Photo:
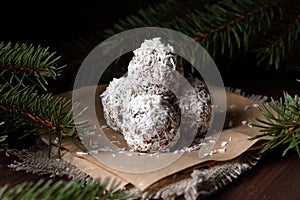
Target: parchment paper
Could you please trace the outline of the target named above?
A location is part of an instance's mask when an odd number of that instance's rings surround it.
[[[89,154],[82,155],[77,152],[82,152],[82,149],[78,148],[72,141],[64,140],[62,145],[64,149],[62,159],[66,160],[94,178],[100,178],[104,179],[108,177],[121,183],[120,187],[131,184],[143,191],[152,184],[160,180],[183,170],[194,167],[201,167],[213,162],[224,161],[232,159],[238,156],[244,152],[255,146],[258,140],[252,140],[248,139],[260,133],[258,128],[249,126],[249,122],[257,118],[264,118],[258,108],[260,102],[255,101],[229,91],[226,91],[227,99],[227,109],[225,126],[212,151],[206,156],[200,159],[198,151],[185,152],[176,160],[172,164],[158,170],[144,173],[130,173],[114,169],[100,162],[93,155]],[[96,101],[97,117],[101,125],[105,125],[105,121],[103,118],[102,108],[99,96],[104,90],[107,85],[97,86],[97,94],[95,94]],[[117,132],[106,128],[105,133],[110,138],[120,141],[119,145],[125,145],[124,143],[123,136]],[[70,99],[72,96],[72,91],[58,95]],[[96,86],[80,88],[79,90],[87,91]],[[110,159],[114,162],[115,157],[112,155]],[[96,132],[102,131],[105,129],[97,129]],[[151,163],[145,163],[145,165],[151,165]],[[269,138],[263,138],[259,140],[267,139]],[[94,119],[86,119],[93,121]]]

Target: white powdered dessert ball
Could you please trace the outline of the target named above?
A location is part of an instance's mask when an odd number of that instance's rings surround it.
[[[182,96],[179,101],[179,105],[181,109],[181,112],[184,117],[181,119],[183,120],[182,124],[185,123],[185,127],[187,125],[191,128],[196,128],[198,136],[204,135],[207,131],[209,127],[212,115],[212,106],[210,94],[206,85],[204,82],[196,78],[189,79],[192,86],[192,88],[184,92]]]
[[[152,38],[154,39],[145,40],[141,45],[141,47],[133,51],[134,55],[128,66],[128,77],[134,79],[141,78],[145,80],[149,79],[154,82],[156,82],[170,86],[173,86],[177,79],[176,77],[183,73],[183,65],[179,64],[177,56],[174,54],[174,50],[172,46],[168,44],[166,45],[161,42],[159,38]]]
[[[135,151],[144,152],[154,152],[167,149],[173,146],[177,141],[179,137],[178,129],[180,122],[180,116],[175,110],[168,102],[163,99],[161,95],[150,95],[146,94],[144,95],[139,95],[134,98],[126,105],[123,122],[123,132],[124,138],[129,146]]]
[[[118,79],[116,78],[115,78],[111,81],[103,93],[100,95],[102,103],[103,109],[104,118],[106,121],[107,125],[116,131],[122,131],[122,123],[124,108],[124,104],[129,101],[131,97],[134,92],[134,90],[126,77],[122,77]]]

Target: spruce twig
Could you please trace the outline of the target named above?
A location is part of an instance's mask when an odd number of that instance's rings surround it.
[[[279,102],[275,102],[272,98],[271,102],[263,104],[263,106],[260,110],[266,119],[256,119],[256,121],[251,123],[254,126],[260,128],[262,133],[250,139],[255,139],[260,138],[266,136],[271,136],[271,139],[266,142],[261,152],[263,153],[279,146],[280,145],[284,145],[285,149],[282,154],[284,156],[288,151],[293,149],[297,152],[300,158],[300,151],[299,147],[300,143],[300,101],[299,97],[295,95],[294,98],[285,91],[283,98],[280,99]]]
[[[267,66],[274,66],[277,70],[286,58],[296,42],[298,40],[300,31],[300,3],[296,2],[293,6],[293,11],[290,7],[285,9],[284,13],[289,13],[289,16],[283,16],[274,24],[280,24],[275,26],[269,29],[266,34],[270,39],[267,39],[264,43],[264,47],[258,48],[257,51],[258,65],[267,63]]]
[[[23,85],[25,80],[36,86],[42,87],[45,91],[47,90],[46,86],[48,83],[46,78],[50,78],[54,79],[59,76],[65,66],[66,65],[58,66],[58,61],[60,58],[60,56],[56,56],[56,52],[50,52],[48,48],[44,48],[40,46],[36,47],[32,44],[28,44],[24,43],[20,44],[19,43],[13,44],[10,42],[6,43],[2,42],[0,44],[0,61],[1,77],[4,78],[9,77],[9,80],[6,81],[12,83],[15,81],[19,84],[22,83]]]
[[[173,18],[174,10],[173,5],[168,1],[159,6],[163,8],[164,12],[154,6],[146,11],[142,10],[136,15],[132,15],[116,24],[112,28],[105,31],[111,35],[130,29],[139,27],[152,26],[167,28],[175,30],[185,34],[189,36],[202,45],[215,58],[220,55],[228,53],[230,59],[232,59],[234,54],[233,53],[235,49],[248,49],[250,38],[254,37],[258,34],[268,29],[272,24],[273,19],[281,9],[278,5],[279,0],[264,0],[260,1],[248,0],[222,0],[214,3],[204,4],[197,4],[192,7],[188,6],[185,6],[185,2],[176,2],[176,7],[180,8],[180,9]],[[160,13],[169,14],[168,18]],[[159,23],[156,19],[160,19]]]
[[[264,29],[270,26],[270,22],[276,9],[277,1],[266,0],[258,2],[254,2],[247,0],[240,1],[226,0],[215,4],[206,8],[206,12],[200,11],[202,12],[196,11],[188,15],[192,20],[189,24],[187,22],[186,27],[191,27],[195,32],[190,34],[194,39],[194,40],[199,42],[205,48],[209,51],[214,58],[219,54],[223,54],[228,51],[231,59],[233,56],[234,49],[239,49],[243,48],[247,50],[250,38]],[[185,26],[180,26],[184,28],[178,30],[185,32]],[[184,23],[184,20],[180,20],[180,24]],[[252,27],[248,25],[252,23]]]
[[[58,143],[58,154],[60,158],[60,147],[61,141],[63,137],[77,137],[73,118],[72,113],[75,108],[70,108],[70,101],[60,97],[55,97],[51,94],[40,94],[32,87],[20,87],[20,85],[11,88],[4,89],[6,88],[3,85],[0,94],[0,113],[8,119],[12,118],[15,120],[6,122],[5,126],[14,126],[19,125],[23,127],[32,127],[33,134],[39,135],[43,134],[51,136],[54,135],[59,138]],[[86,126],[87,122],[80,125]],[[51,142],[49,145],[51,146]]]
[[[73,111],[78,108],[78,104],[71,106],[71,101],[60,97],[54,97],[53,94],[46,92],[47,78],[55,79],[59,76],[66,65],[58,65],[60,56],[56,56],[56,52],[50,52],[48,48],[44,48],[40,46],[36,47],[31,44],[22,43],[22,44],[17,43],[13,45],[11,42],[6,43],[0,42],[0,122],[3,122],[0,134],[0,140],[3,148],[6,139],[9,138],[13,141],[29,136],[39,137],[44,134],[49,136],[49,155],[53,144],[58,146],[57,151],[59,159],[61,155],[61,146],[63,138],[67,137],[74,138],[78,138],[76,128],[83,128],[85,131],[89,125],[86,121],[76,125],[73,119]],[[38,86],[44,88],[44,94],[37,90]],[[56,144],[52,142],[57,142]]]
[[[116,34],[123,31],[139,27],[160,27],[172,29],[180,32],[189,36],[199,43],[216,59],[225,54],[230,63],[236,58],[234,54],[245,53],[256,53],[257,61],[257,65],[263,64],[267,67],[275,67],[277,70],[287,58],[299,38],[299,31],[300,27],[299,18],[300,6],[299,1],[295,0],[288,1],[278,0],[264,0],[260,1],[248,0],[221,0],[201,4],[182,1],[166,1],[159,4],[151,6],[147,9],[141,9],[138,13],[128,16],[125,20],[121,20],[112,27],[104,31],[104,35],[109,36]]]
[[[8,136],[4,134],[3,136],[1,133],[0,138],[0,152],[2,152],[5,146],[6,146],[8,145],[4,142],[6,141]],[[0,127],[1,129],[1,125],[2,127],[5,122],[3,121],[4,122],[0,122]]]
[[[82,183],[81,181],[72,180],[67,182],[62,180],[55,182],[51,179],[47,181],[42,179],[35,183],[33,182],[26,182],[22,183],[10,188],[8,184],[0,189],[0,198],[4,200],[14,200],[18,199],[27,200],[36,200],[40,199],[47,200],[54,200],[52,199],[61,200],[68,200],[72,199],[81,200],[92,200],[101,199],[118,200],[127,199],[130,197],[122,190],[118,189],[118,184],[111,185],[111,189],[107,189],[108,181],[109,180],[101,181],[99,179],[91,180],[86,183]]]

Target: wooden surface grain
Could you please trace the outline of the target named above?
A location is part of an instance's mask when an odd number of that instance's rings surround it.
[[[247,200],[259,200],[263,199],[272,200],[300,200],[300,159],[295,152],[291,152],[286,155],[282,157],[280,149],[275,150],[277,151],[270,152],[262,157],[258,164],[252,169],[246,172],[239,177],[233,182],[217,192],[217,193],[209,197],[209,199],[228,200],[238,199]]]

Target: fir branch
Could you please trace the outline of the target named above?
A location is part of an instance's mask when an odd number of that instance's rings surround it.
[[[257,56],[259,65],[266,62],[268,67],[274,65],[277,70],[286,58],[288,54],[292,49],[293,46],[298,39],[300,31],[300,5],[297,1],[297,4],[293,4],[293,12],[289,9],[286,10],[285,13],[289,13],[289,15],[284,17],[279,21],[275,24],[280,24],[282,25],[277,25],[269,30],[267,34],[270,39],[267,39],[267,43],[265,43],[265,46],[257,49],[258,53]]]
[[[100,181],[99,179],[93,180],[88,181],[87,183],[83,183],[79,181],[72,180],[68,182],[64,181],[59,181],[55,182],[51,179],[47,181],[42,179],[35,183],[33,182],[26,182],[22,183],[10,188],[8,184],[0,189],[0,198],[4,200],[14,200],[18,199],[27,200],[37,200],[41,199],[46,200],[51,200],[55,199],[60,200],[71,200],[69,199],[84,200],[109,199],[111,200],[115,199],[118,200],[127,199],[130,197],[122,190],[118,189],[118,184],[116,183],[109,188],[111,189],[107,189],[108,181]]]
[[[253,16],[257,15],[259,13],[265,14],[264,13],[263,11],[268,9],[272,6],[274,6],[274,2],[269,2],[265,4],[259,6],[253,10],[247,11],[248,10],[241,11],[240,9],[244,6],[240,7],[235,7],[234,10],[238,13],[235,13],[236,16],[232,19],[226,23],[224,25],[223,23],[219,26],[209,30],[205,32],[207,33],[198,32],[196,33],[200,36],[193,39],[196,40],[196,41],[205,39],[207,37],[212,35],[217,32],[224,31],[224,30],[233,31],[232,28],[234,26],[240,23],[241,23],[241,21],[248,19],[248,18],[253,19]],[[229,14],[230,10],[226,10],[220,7],[214,7],[214,9],[222,10],[220,11],[225,13],[223,13],[224,17],[225,16]],[[230,6],[231,5],[227,2],[223,4],[223,6],[229,8]],[[237,12],[242,12],[245,14],[241,14]],[[222,14],[218,14],[221,15],[222,15]]]
[[[2,71],[1,76],[6,82],[10,82],[12,85],[14,80],[18,83],[24,83],[25,78],[28,82],[29,81],[35,85],[41,86],[45,90],[47,90],[45,86],[48,84],[46,78],[50,77],[50,78],[54,79],[59,76],[65,66],[58,66],[58,61],[60,58],[60,56],[56,56],[56,52],[50,52],[48,48],[44,48],[40,46],[36,47],[32,44],[29,45],[25,43],[21,44],[17,43],[13,45],[11,42],[6,43],[2,42],[0,44],[0,68]],[[5,74],[9,72],[9,81],[5,79]],[[31,80],[34,78],[37,82]]]
[[[4,135],[0,134],[0,152],[2,152],[3,151],[5,146],[7,146],[6,141],[6,140],[8,136],[6,135]],[[6,122],[2,121],[4,122],[0,122],[0,129],[1,127],[1,126]]]
[[[260,110],[266,119],[256,119],[256,122],[252,122],[251,124],[256,127],[260,128],[262,133],[250,139],[255,139],[260,138],[266,136],[271,136],[272,138],[266,142],[261,152],[263,153],[272,149],[280,145],[284,145],[285,149],[282,154],[284,156],[290,149],[296,150],[300,158],[300,151],[299,147],[300,143],[300,101],[299,97],[295,95],[294,97],[285,92],[283,98],[280,99],[279,102],[276,102],[272,99],[270,103],[263,104],[263,106]]]
[[[279,1],[277,0],[264,0],[260,1],[250,0],[222,0],[211,3],[203,4],[197,4],[193,6],[185,6],[185,2],[176,2],[176,7],[181,9],[178,12],[173,12],[172,4],[165,3],[160,5],[162,9],[152,9],[140,11],[138,15],[134,15],[130,16],[125,20],[118,22],[113,28],[105,31],[111,35],[115,34],[121,31],[127,30],[132,28],[152,26],[168,28],[186,34],[202,45],[211,55],[214,59],[218,56],[226,54],[231,60],[234,56],[234,50],[248,50],[250,39],[258,34],[267,30],[272,24],[273,19],[281,9],[278,5]],[[165,14],[170,16],[161,16]],[[174,17],[174,13],[177,15]]]
[[[212,57],[216,58],[217,55],[228,53],[229,57],[233,58],[233,50],[242,48],[247,49],[249,45],[249,38],[262,31],[262,29],[270,26],[270,22],[274,15],[272,14],[278,9],[276,6],[278,1],[266,0],[260,1],[244,0],[240,1],[232,0],[224,0],[208,6],[204,11],[200,11],[196,10],[188,14],[186,18],[182,18],[176,19],[175,24],[170,24],[169,28],[185,33],[201,44],[204,48],[208,50]]]
[[[58,146],[58,156],[60,159],[60,151],[62,139],[65,137],[77,137],[76,130],[72,114],[77,105],[70,109],[70,101],[60,97],[55,97],[51,94],[40,94],[32,87],[24,87],[16,86],[12,88],[7,88],[7,86],[2,86],[2,90],[0,90],[0,108],[1,118],[6,121],[6,126],[14,127],[19,126],[23,127],[26,126],[32,127],[32,131],[29,131],[30,134],[34,133],[39,135],[44,134],[49,136],[49,151],[51,150],[52,140],[53,136],[58,138],[57,144]],[[82,122],[81,127],[88,127],[87,122]],[[13,117],[13,121],[8,121],[6,120]]]

